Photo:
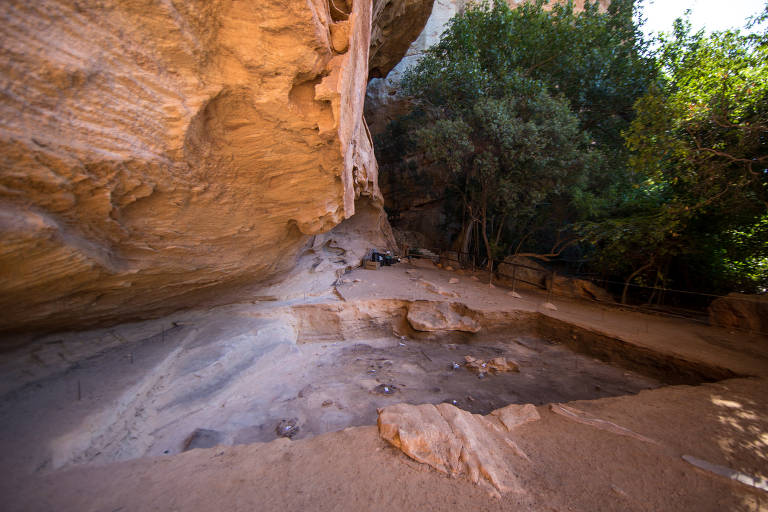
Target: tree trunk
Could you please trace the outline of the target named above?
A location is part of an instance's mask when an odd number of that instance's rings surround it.
[[[472,239],[473,232],[473,228],[475,223],[473,219],[469,219],[463,232],[460,246],[460,250],[462,253],[462,257],[470,252],[469,251]]]
[[[651,261],[636,270],[629,276],[625,282],[625,285],[622,294],[621,303],[626,304],[627,295],[629,286],[633,278],[654,264],[652,259]]]
[[[495,245],[498,246],[506,218],[507,213],[504,213],[501,218],[496,235],[495,240]]]
[[[486,229],[487,223],[487,212],[486,205],[484,199],[482,210],[482,230],[483,240],[485,245],[488,262],[489,280],[489,284],[491,284],[492,278],[493,266],[493,262],[491,248],[488,238]]]

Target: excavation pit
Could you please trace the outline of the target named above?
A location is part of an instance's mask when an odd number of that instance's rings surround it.
[[[415,404],[448,402],[473,413],[484,414],[512,403],[541,405],[632,394],[670,384],[697,384],[737,376],[729,370],[660,353],[538,313],[521,311],[477,311],[457,302],[391,299],[278,306],[267,313],[237,313],[218,322],[193,326],[180,324],[172,330],[121,345],[79,363],[65,371],[5,395],[0,412],[7,418],[2,437],[16,441],[8,451],[21,453],[30,471],[53,469],[86,462],[105,462],[178,453],[193,448],[268,442],[284,436],[297,440],[350,427],[376,424],[377,408],[402,402]],[[483,362],[502,357],[518,366],[519,371],[478,373],[467,368],[467,356]]]

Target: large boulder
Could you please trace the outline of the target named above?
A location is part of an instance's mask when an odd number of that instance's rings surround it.
[[[727,296],[715,299],[708,308],[710,324],[729,328],[736,328],[761,333],[768,334],[768,295],[753,295],[737,293],[731,293]]]
[[[530,258],[518,256],[507,256],[503,262],[499,264],[497,272],[504,283],[510,286],[514,278],[518,285],[522,283],[549,290],[551,286],[553,296],[560,296],[582,298],[606,302],[614,302],[614,298],[609,292],[588,280],[565,276],[555,273]]]
[[[323,235],[361,208],[374,209],[372,232],[387,223],[377,182],[377,166],[363,113],[374,5],[371,1],[323,0],[193,0],[182,2],[127,0],[76,2],[7,0],[0,5],[4,34],[0,48],[0,69],[5,83],[0,98],[0,265],[0,330],[83,326],[88,323],[126,319],[190,305],[234,287],[273,284],[294,269],[300,256],[324,243]],[[375,26],[377,56],[391,34],[407,45],[420,29],[408,27],[413,36],[397,34],[397,25]],[[431,7],[431,0],[393,0],[385,3],[410,6],[406,13]]]
[[[614,302],[615,300],[611,294],[591,281],[588,280],[558,275],[555,275],[552,290],[553,295],[581,298],[605,302]]]
[[[446,403],[436,405],[428,404],[421,405],[399,404],[379,409],[378,425],[380,436],[415,460],[428,465],[440,472],[453,476],[463,476],[485,487],[493,495],[509,492],[525,492],[517,478],[518,468],[529,459],[513,440],[511,435],[517,427],[540,418],[536,408],[532,404],[520,405],[514,404],[492,412],[486,416],[476,415]]]
[[[499,263],[496,270],[500,278],[506,282],[511,283],[513,279],[518,283],[522,282],[531,285],[542,288],[546,287],[551,271],[546,268],[534,260],[526,257],[510,255],[506,257],[503,262]]]
[[[416,331],[429,332],[456,331],[475,333],[481,331],[481,325],[473,316],[471,311],[462,304],[434,301],[416,301],[409,305],[406,318],[411,327]]]

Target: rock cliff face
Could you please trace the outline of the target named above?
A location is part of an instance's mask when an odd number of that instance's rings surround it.
[[[380,78],[386,76],[401,61],[408,51],[412,41],[417,38],[422,31],[433,10],[433,0],[428,1],[420,0],[373,0],[374,21],[371,44],[369,77],[374,78]]]
[[[188,305],[238,285],[262,286],[278,281],[303,260],[316,270],[320,252],[332,258],[327,270],[351,264],[358,256],[336,246],[330,230],[348,218],[338,237],[371,236],[357,246],[384,242],[376,163],[363,112],[372,24],[376,35],[372,56],[380,73],[387,72],[420,29],[416,20],[431,8],[431,0],[251,0],[105,0],[98,2],[9,0],[0,4],[0,77],[0,234],[0,330],[75,327],[98,321],[124,319]],[[401,17],[419,13],[400,40],[391,40],[400,17],[384,15],[395,12]],[[365,227],[350,219],[359,209],[365,212]]]
[[[416,64],[423,53],[430,47],[438,42],[450,19],[463,9],[468,0],[435,0],[431,13],[422,31],[409,47],[405,51],[405,55],[393,68],[387,75],[381,75],[373,76],[368,86],[365,108],[365,114],[373,134],[382,133],[390,121],[406,113],[410,107],[406,98],[402,97],[398,91],[402,74],[410,67]]]

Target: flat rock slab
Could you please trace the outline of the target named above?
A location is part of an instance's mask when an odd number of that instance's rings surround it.
[[[476,333],[481,329],[480,323],[471,316],[471,311],[462,304],[444,302],[418,301],[411,304],[408,309],[407,319],[412,328],[418,331],[432,332],[437,331],[458,331]]]
[[[524,493],[516,475],[518,466],[527,462],[528,458],[511,438],[510,433],[515,428],[525,423],[540,419],[534,405],[512,405],[496,410],[485,416],[473,414],[446,403],[415,405],[400,403],[379,410],[378,425],[380,436],[415,460],[454,477],[463,476],[485,488],[494,496],[509,492]]]

